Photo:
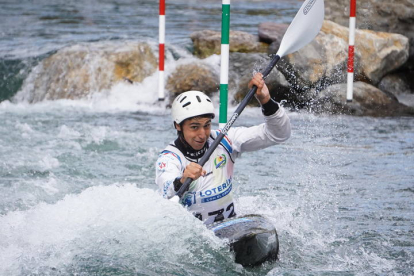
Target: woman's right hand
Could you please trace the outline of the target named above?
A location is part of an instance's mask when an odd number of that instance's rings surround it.
[[[192,178],[190,179],[196,180],[201,176],[205,175],[206,173],[206,172],[199,164],[192,162],[184,169],[183,175],[180,180],[181,184],[185,182],[187,178]]]

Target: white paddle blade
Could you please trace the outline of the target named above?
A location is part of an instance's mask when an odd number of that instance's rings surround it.
[[[324,0],[306,0],[302,5],[300,9],[291,23],[283,37],[280,47],[277,53],[280,57],[287,55],[296,51],[300,49],[312,41],[316,36],[319,32],[322,26],[324,18]]]

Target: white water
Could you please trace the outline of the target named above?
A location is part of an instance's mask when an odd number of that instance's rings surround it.
[[[0,275],[57,274],[96,272],[109,274],[113,272],[151,274],[154,268],[159,272],[175,270],[168,263],[177,264],[183,259],[182,264],[195,265],[199,260],[199,251],[208,250],[211,259],[216,257],[230,259],[223,249],[223,244],[197,220],[179,206],[162,198],[151,189],[139,189],[133,184],[114,184],[109,186],[98,186],[89,188],[77,195],[69,194],[54,205],[42,203],[27,211],[17,211],[0,218],[2,229],[0,236],[1,244]],[[202,243],[208,245],[204,249]]]
[[[294,136],[285,144],[245,155],[236,162],[235,190],[239,214],[257,213],[267,216],[277,228],[281,245],[280,262],[253,269],[245,269],[234,263],[223,242],[218,240],[184,209],[160,198],[155,191],[153,166],[158,154],[175,135],[168,110],[155,103],[149,105],[146,99],[132,108],[129,95],[120,85],[110,91],[85,100],[64,100],[34,104],[4,102],[0,104],[0,151],[3,158],[0,164],[1,183],[0,218],[0,275],[60,275],[64,274],[133,275],[182,274],[195,275],[239,274],[300,275],[410,275],[413,258],[413,204],[414,124],[409,118],[382,119],[345,117],[318,117],[308,114],[290,113]],[[258,108],[247,108],[236,124],[247,126],[260,123],[262,119]],[[152,87],[147,80],[134,87],[143,93]],[[107,100],[115,95],[119,100],[115,102]]]

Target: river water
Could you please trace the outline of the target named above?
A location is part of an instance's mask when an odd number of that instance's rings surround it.
[[[158,154],[175,136],[170,117],[170,110],[157,101],[157,74],[133,86],[121,83],[111,89],[82,100],[45,101],[34,104],[13,100],[0,102],[0,275],[412,275],[414,270],[414,122],[411,118],[383,118],[336,116],[321,116],[289,110],[293,129],[292,136],[286,143],[257,152],[244,154],[236,163],[235,194],[239,214],[261,214],[269,218],[278,230],[280,242],[280,261],[255,268],[244,268],[234,263],[225,243],[217,238],[183,208],[158,196],[154,182],[154,164]],[[49,1],[45,0],[18,2],[1,1],[0,40],[0,90],[3,98],[11,99],[42,59],[63,47],[86,43],[119,43],[125,41],[157,41],[158,3],[154,1]],[[221,1],[167,1],[167,43],[185,51],[190,43],[189,33],[203,28],[220,30]],[[289,23],[301,3],[296,1],[241,1],[232,1],[232,28],[256,34],[258,22],[269,21]],[[261,123],[263,119],[258,108],[247,108],[234,126],[249,126]]]

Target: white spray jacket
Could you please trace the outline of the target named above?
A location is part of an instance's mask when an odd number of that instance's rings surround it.
[[[281,106],[274,115],[264,116],[266,122],[257,126],[247,127],[237,127],[231,128],[203,167],[207,174],[203,176],[191,183],[189,189],[182,197],[180,201],[191,212],[206,224],[208,224],[237,215],[233,200],[233,181],[234,161],[244,152],[254,151],[268,147],[283,142],[289,138],[291,133],[291,128],[290,121],[284,109]],[[156,163],[156,177],[155,181],[163,197],[170,198],[176,194],[173,183],[176,178],[181,178],[184,170],[190,162],[197,162],[198,160],[187,157],[172,142],[161,152]],[[211,145],[220,132],[212,130],[207,143]]]

